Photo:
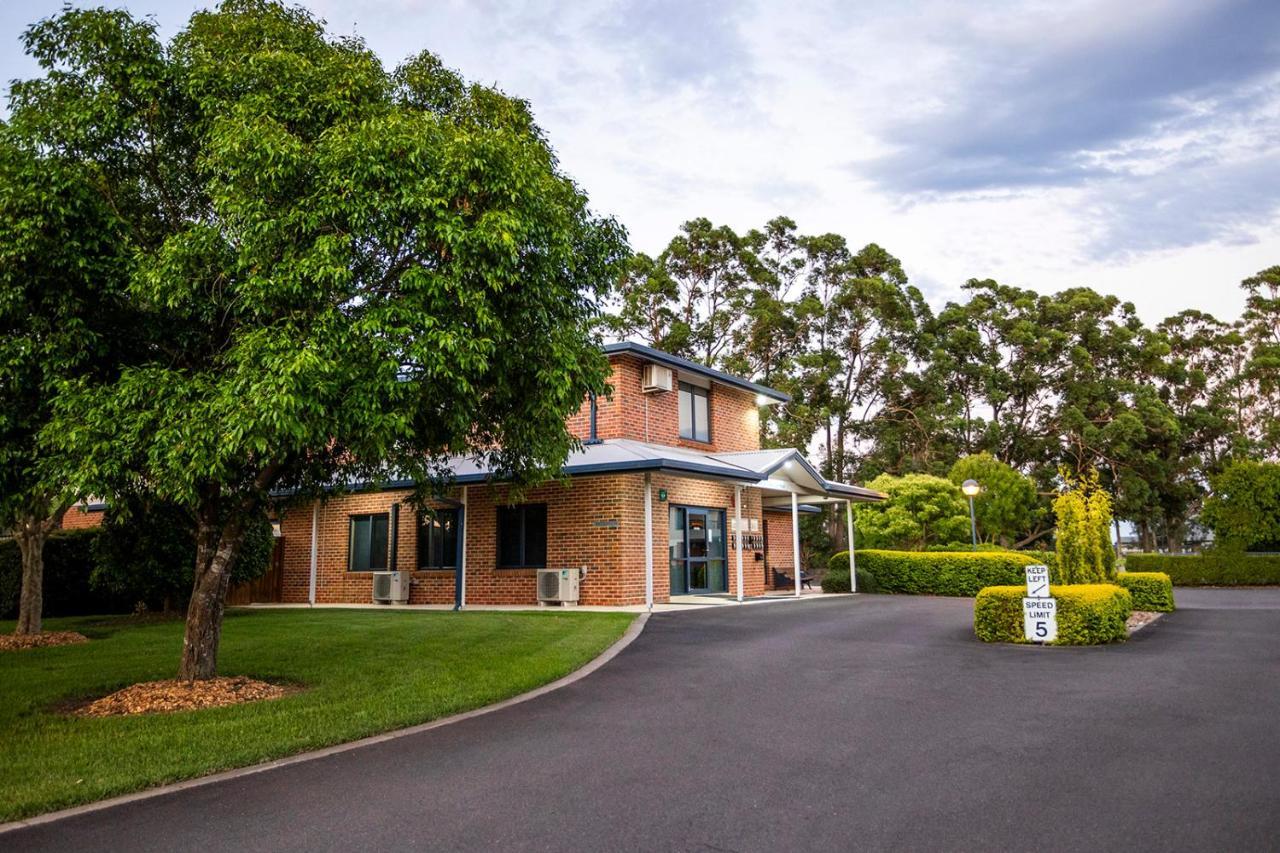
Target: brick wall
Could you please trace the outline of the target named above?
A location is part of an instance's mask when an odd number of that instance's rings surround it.
[[[765,520],[767,548],[766,561],[769,568],[786,574],[794,579],[794,555],[792,523],[792,517],[789,510],[784,512],[770,511],[764,513]]]
[[[730,452],[759,449],[759,412],[754,393],[714,384],[707,390],[711,424],[710,443],[679,438],[678,390],[645,394],[641,390],[643,361],[631,355],[616,355],[611,358],[612,371],[610,382],[614,389],[612,397],[598,399],[597,436],[602,439],[622,438],[717,452]],[[569,430],[582,440],[590,436],[590,404],[589,399],[568,421]],[[680,381],[679,371],[674,371],[676,383]]]
[[[528,490],[524,502],[548,504],[548,567],[589,567],[581,588],[582,604],[623,605],[644,603],[644,476],[638,474],[581,477]],[[405,490],[342,495],[320,505],[318,518],[317,601],[321,603],[366,603],[371,600],[372,574],[348,571],[349,515],[388,512],[393,502],[401,501],[398,568],[411,571],[417,562],[416,515]],[[500,486],[473,486],[468,489],[466,518],[467,560],[466,598],[469,604],[531,604],[536,602],[536,570],[496,568],[496,507],[509,501],[509,490]],[[654,601],[667,602],[670,592],[669,555],[669,514],[672,504],[725,509],[727,535],[733,519],[734,489],[731,484],[662,475],[653,475]],[[311,506],[299,506],[286,511],[281,519],[284,542],[284,601],[302,603],[308,600],[311,523]],[[454,570],[413,572],[412,604],[450,604],[455,600]],[[743,551],[744,594],[757,596],[766,590],[765,561],[756,559],[754,550]],[[760,494],[755,488],[743,488],[744,528],[751,518],[761,519]],[[736,594],[736,551],[730,536],[727,551],[729,592]],[[660,489],[667,490],[667,501],[658,500]],[[450,497],[461,498],[458,489]]]
[[[87,511],[82,504],[70,508],[64,512],[59,524],[60,528],[68,530],[89,528],[101,525],[104,517],[104,510],[96,509],[92,511]]]

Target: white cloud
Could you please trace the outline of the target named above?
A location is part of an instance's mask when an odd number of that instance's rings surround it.
[[[1187,306],[1234,317],[1241,305],[1237,281],[1280,260],[1280,84],[1274,74],[1280,54],[1280,7],[1270,0],[1160,0],[1135,5],[1096,0],[1027,0],[981,6],[934,1],[849,3],[819,0],[789,4],[599,0],[573,3],[434,0],[312,0],[335,34],[361,34],[389,65],[426,47],[468,77],[529,99],[568,171],[588,191],[596,208],[620,218],[638,250],[658,252],[684,220],[700,215],[744,229],[786,212],[806,231],[839,231],[855,243],[878,242],[896,254],[935,303],[953,294],[967,277],[990,277],[1043,291],[1084,284],[1131,299],[1151,322]],[[190,14],[191,0],[140,0],[129,5],[137,12],[154,11],[169,34]],[[56,12],[62,0],[46,0],[0,18],[10,38],[31,18]],[[20,58],[8,57],[5,78],[31,73]]]

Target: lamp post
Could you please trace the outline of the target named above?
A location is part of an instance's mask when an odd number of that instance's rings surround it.
[[[969,479],[964,481],[961,487],[964,494],[968,497],[971,521],[971,530],[972,548],[976,551],[977,542],[976,533],[976,517],[974,507],[974,497],[982,490],[977,480]]]

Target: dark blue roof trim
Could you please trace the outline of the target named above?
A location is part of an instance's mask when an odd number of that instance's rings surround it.
[[[608,354],[631,353],[660,364],[680,370],[703,376],[719,383],[755,393],[783,403],[790,402],[791,398],[788,394],[706,366],[702,364],[634,342],[628,341],[604,345],[604,352]]]
[[[816,514],[823,511],[820,507],[810,504],[798,504],[797,509],[799,513],[808,514]],[[767,512],[784,512],[789,514],[791,510],[790,506],[780,506],[766,505],[761,508]]]
[[[711,475],[722,479],[737,480],[746,483],[758,483],[760,478],[753,473],[744,469],[741,475],[736,475],[719,467],[672,459],[647,459],[605,463],[570,465],[564,466],[560,473],[565,476],[577,476],[625,472],[656,471]],[[351,491],[389,491],[415,488],[416,482],[410,479],[398,479],[380,483],[369,481],[349,484],[345,487]],[[474,473],[457,476],[450,483],[458,485],[482,484],[490,482],[501,483],[501,480],[491,480],[488,474]],[[332,491],[339,487],[327,487],[325,491]]]

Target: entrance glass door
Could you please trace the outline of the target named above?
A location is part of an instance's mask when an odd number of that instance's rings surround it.
[[[670,576],[672,594],[691,593],[715,593],[727,591],[727,569],[723,510],[692,507],[672,507],[670,513]]]

